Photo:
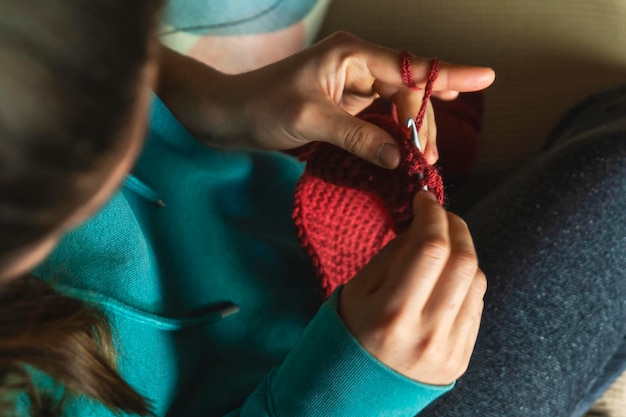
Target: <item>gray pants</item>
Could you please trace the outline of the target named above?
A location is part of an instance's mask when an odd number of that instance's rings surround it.
[[[476,205],[465,215],[473,234],[481,263],[489,282],[481,331],[469,370],[458,382],[456,388],[421,413],[419,417],[580,417],[626,368],[626,86],[591,97],[573,109],[554,130],[543,153]]]

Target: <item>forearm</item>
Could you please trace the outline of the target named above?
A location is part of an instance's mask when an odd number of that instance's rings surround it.
[[[307,327],[301,339],[279,367],[271,371],[248,398],[241,409],[231,413],[226,417],[275,417],[282,416],[305,417],[313,416],[344,417],[381,415],[399,417],[413,417],[437,398],[452,389],[453,385],[439,386],[424,384],[410,379],[389,368],[363,349],[347,329],[337,313],[337,292],[322,307]]]
[[[185,127],[189,130],[200,140],[209,146],[222,147],[236,146],[236,143],[229,143],[229,138],[235,137],[240,128],[235,120],[237,105],[235,96],[231,87],[235,76],[224,74],[192,58],[185,56],[162,45],[159,61],[159,75],[155,92]]]

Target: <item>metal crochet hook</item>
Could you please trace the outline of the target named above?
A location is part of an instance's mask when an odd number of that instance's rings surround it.
[[[412,137],[415,144],[419,151],[423,153],[423,151],[421,145],[419,141],[418,133],[415,121],[413,118],[409,117],[407,121],[407,127],[412,129]],[[428,190],[428,186],[422,186],[423,190]],[[420,175],[420,180],[422,180],[424,175],[420,174]]]

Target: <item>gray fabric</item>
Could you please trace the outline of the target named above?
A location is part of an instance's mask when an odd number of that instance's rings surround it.
[[[548,149],[479,203],[466,216],[475,241],[481,263],[489,282],[482,328],[470,368],[454,390],[431,405],[419,417],[558,417],[580,417],[626,367],[626,88],[621,88],[591,98],[571,111],[554,131]]]

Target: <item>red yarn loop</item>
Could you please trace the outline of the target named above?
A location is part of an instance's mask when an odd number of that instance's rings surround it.
[[[412,71],[411,64],[411,55],[408,51],[404,50],[401,53],[401,68],[402,78],[405,85],[409,88],[414,90],[418,90],[420,89],[415,83]]]
[[[433,91],[434,85],[438,76],[440,68],[440,62],[436,57],[432,61],[431,66],[424,90],[424,94],[421,106],[417,116],[415,119],[416,128],[419,130],[421,128],[427,107],[427,103],[431,96]],[[401,53],[402,62],[401,67],[402,78],[405,85],[409,88],[415,90],[421,90],[415,83],[412,71],[411,62],[411,55],[408,51],[404,50]]]

